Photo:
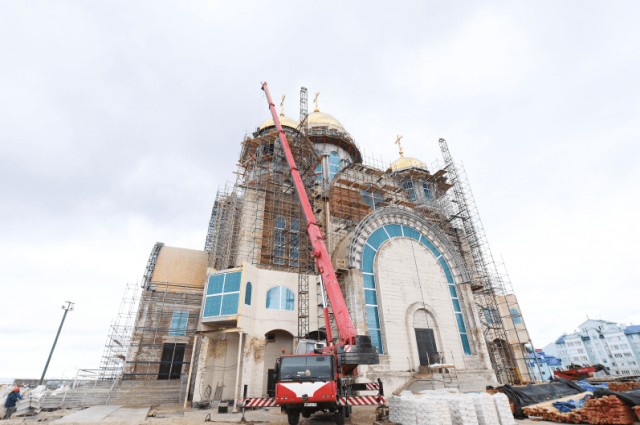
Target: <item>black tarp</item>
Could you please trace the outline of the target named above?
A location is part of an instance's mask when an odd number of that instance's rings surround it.
[[[622,401],[631,406],[635,406],[640,405],[640,387],[634,390],[623,392],[616,392],[603,388],[598,388],[592,393],[596,398],[600,398],[611,395],[615,395],[621,399]]]
[[[556,380],[548,382],[550,383],[514,387],[510,385],[506,385],[496,388],[505,394],[512,400],[516,407],[514,414],[515,418],[522,419],[527,417],[522,413],[522,408],[527,406],[577,394],[584,393],[585,390],[570,380],[559,378]]]

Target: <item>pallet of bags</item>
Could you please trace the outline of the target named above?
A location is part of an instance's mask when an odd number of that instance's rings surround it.
[[[391,403],[390,405],[389,421],[400,423],[404,425],[417,425],[416,414],[416,395],[409,391],[402,391],[396,399],[394,400],[393,409]]]
[[[591,398],[585,403],[584,408],[578,410],[584,422],[596,425],[612,424],[629,425],[633,423],[636,417],[632,409],[624,403],[615,395],[611,395],[600,398]]]
[[[516,424],[511,408],[508,397],[503,393],[499,392],[491,396],[495,405],[496,411],[501,425],[516,425]]]
[[[479,425],[474,403],[468,399],[459,395],[446,395],[440,397],[447,402],[453,425]]]
[[[474,405],[479,425],[501,425],[497,412],[495,404],[491,396],[486,393],[471,393],[463,395]]]
[[[621,392],[630,391],[640,387],[640,382],[610,382],[608,385],[609,390],[612,391],[617,392]]]
[[[418,398],[419,402],[416,412],[416,417],[418,425],[452,425],[452,420],[448,404],[446,400],[436,397],[431,397],[427,395],[422,395]]]

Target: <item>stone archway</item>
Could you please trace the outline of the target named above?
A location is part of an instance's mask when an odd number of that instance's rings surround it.
[[[443,345],[440,328],[435,311],[431,306],[422,304],[421,302],[417,302],[408,307],[406,312],[407,334],[408,339],[411,343],[411,351],[412,355],[411,366],[417,371],[423,362],[419,361],[421,356],[419,343],[416,329],[431,329],[433,333],[433,339],[434,345],[430,347],[432,351],[443,352]]]
[[[284,354],[293,354],[294,336],[285,330],[277,329],[265,333],[264,369],[263,376],[263,394],[267,393],[268,386],[269,370],[274,370],[276,361],[282,354],[284,348]]]

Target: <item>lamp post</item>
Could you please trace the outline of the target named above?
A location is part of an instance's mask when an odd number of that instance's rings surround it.
[[[42,376],[38,385],[42,385],[53,353],[56,346],[57,342],[59,336],[66,317],[67,313],[74,310],[74,303],[69,301],[65,301],[66,305],[61,306],[63,310],[65,310],[64,314],[56,336],[50,353],[43,372]]]

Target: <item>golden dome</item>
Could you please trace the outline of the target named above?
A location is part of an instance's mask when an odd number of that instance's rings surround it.
[[[390,171],[394,172],[409,168],[418,168],[427,169],[427,166],[421,161],[415,158],[409,157],[401,157],[392,163],[390,167]]]
[[[297,128],[299,124],[298,122],[285,116],[280,116],[279,119],[282,126],[291,127],[289,128],[297,129]],[[258,130],[261,130],[267,127],[275,126],[275,124],[273,118],[270,118],[259,126]]]
[[[308,115],[307,121],[310,126],[317,125],[330,125],[338,127],[344,130],[344,127],[339,121],[329,114],[321,112],[314,112]]]

